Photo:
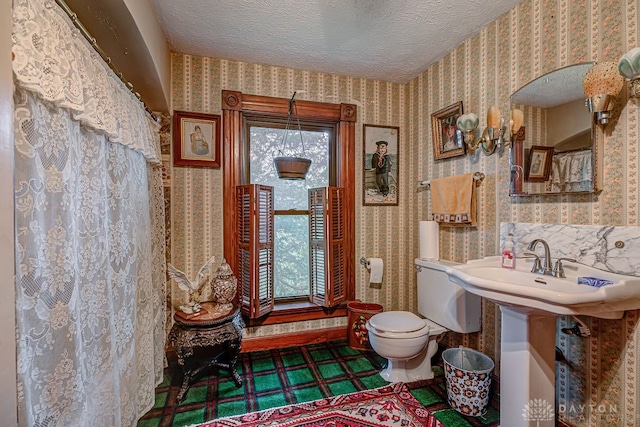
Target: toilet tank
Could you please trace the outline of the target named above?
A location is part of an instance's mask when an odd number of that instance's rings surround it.
[[[446,266],[451,266],[459,263],[443,260],[433,260],[415,259],[417,270],[417,282],[418,312],[426,318],[450,330],[461,333],[478,332],[481,328],[481,297],[467,291],[449,280],[449,277],[444,270]]]

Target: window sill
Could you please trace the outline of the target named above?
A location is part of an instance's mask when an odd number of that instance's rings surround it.
[[[245,322],[248,327],[262,326],[285,323],[341,317],[347,316],[347,302],[343,303],[333,308],[325,308],[309,302],[296,302],[294,303],[286,303],[276,304],[272,312],[265,316],[258,319],[250,319],[244,318]]]

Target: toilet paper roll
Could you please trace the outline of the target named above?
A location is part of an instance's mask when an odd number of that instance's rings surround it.
[[[382,283],[384,264],[382,258],[368,258],[370,273],[370,283]]]
[[[419,228],[419,241],[420,247],[419,258],[438,260],[439,258],[439,224],[435,221],[420,221]]]

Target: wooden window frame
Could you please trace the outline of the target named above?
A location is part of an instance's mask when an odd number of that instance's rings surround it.
[[[236,212],[235,186],[246,184],[246,163],[244,145],[244,127],[247,119],[265,118],[270,119],[282,119],[288,116],[290,99],[247,94],[238,91],[222,90],[223,197],[224,255],[234,272],[238,272],[235,236]],[[345,265],[345,282],[347,301],[355,299],[355,164],[355,127],[357,119],[357,107],[353,104],[334,104],[300,100],[296,100],[297,112],[301,121],[329,124],[336,127],[336,181],[335,185],[344,189],[345,221],[345,249],[348,255]],[[252,319],[248,326],[254,326],[347,316],[346,302],[332,309],[324,308],[309,302],[297,302],[285,304],[277,304],[272,312],[260,319]]]

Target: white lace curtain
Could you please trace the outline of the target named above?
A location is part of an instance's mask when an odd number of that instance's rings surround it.
[[[140,102],[123,86],[53,2],[41,0],[14,0],[13,66],[16,84],[14,121],[16,137],[15,146],[16,290],[19,424],[31,426],[132,426],[154,403],[154,387],[162,380],[165,332],[164,208],[159,163],[159,127],[145,112]]]
[[[561,152],[553,155],[551,177],[551,191],[557,192],[564,191],[588,191],[593,188],[592,181],[592,154],[591,150],[582,150],[584,151]]]

